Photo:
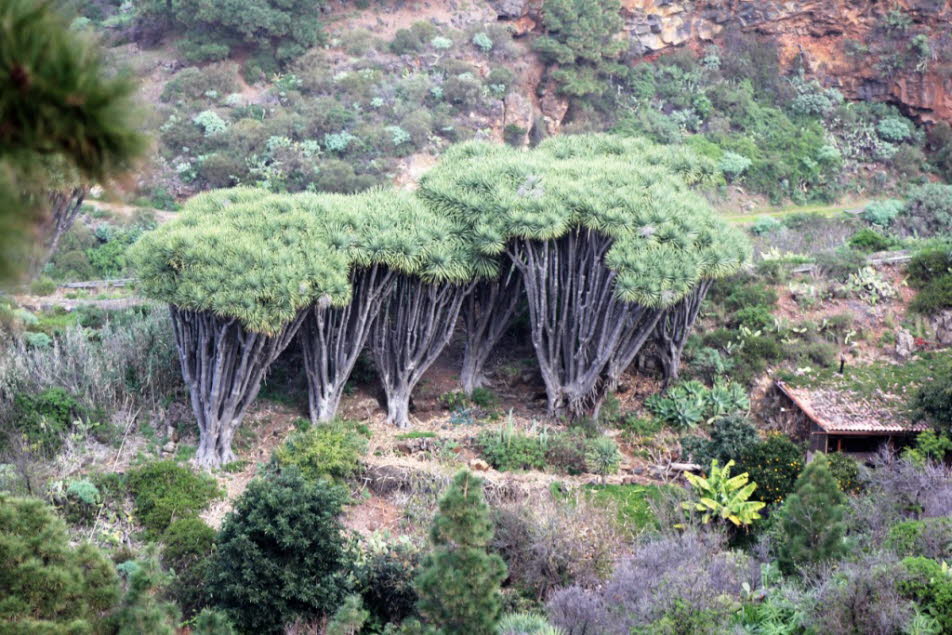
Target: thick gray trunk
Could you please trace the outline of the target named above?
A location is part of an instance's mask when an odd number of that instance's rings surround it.
[[[683,350],[689,335],[698,316],[705,297],[713,283],[711,280],[703,280],[694,290],[677,303],[666,310],[652,333],[652,342],[654,351],[662,368],[662,374],[665,387],[678,378]]]
[[[513,240],[506,250],[522,276],[529,308],[532,339],[547,392],[549,414],[553,416],[583,417],[597,411],[608,389],[616,383],[618,376],[636,355],[654,328],[660,313],[639,305],[618,300],[614,291],[616,273],[604,265],[604,257],[612,244],[612,239],[587,228],[577,228],[566,235],[553,241]]]
[[[41,238],[33,253],[29,269],[29,275],[31,279],[36,278],[55,252],[63,235],[71,228],[79,214],[88,189],[85,185],[63,190],[54,190],[49,193],[49,210],[43,221],[38,232]]]
[[[354,271],[352,283],[353,287],[351,304],[340,308],[316,304],[307,311],[298,336],[302,347],[309,394],[309,413],[312,422],[329,421],[335,417],[345,385],[367,340],[371,326],[393,284],[394,274],[380,264]]]
[[[258,393],[263,379],[269,367],[294,337],[304,317],[304,312],[273,336],[246,331],[235,318],[223,318],[210,312],[194,311],[170,305],[171,313],[183,378],[189,390],[193,412],[199,427],[199,447],[194,462],[205,468],[216,468],[235,459],[230,445],[235,432]]]
[[[518,270],[509,262],[498,279],[478,282],[464,302],[461,315],[463,321],[465,337],[465,345],[460,377],[461,387],[466,394],[470,394],[485,383],[483,369],[493,350],[505,332],[515,313],[522,295],[522,282]]]
[[[428,283],[418,278],[399,274],[395,278],[393,289],[384,301],[380,312],[372,326],[369,342],[376,368],[386,395],[388,411],[388,423],[403,427],[409,426],[409,401],[414,388],[448,343],[453,333],[463,300],[471,289],[472,284]]]

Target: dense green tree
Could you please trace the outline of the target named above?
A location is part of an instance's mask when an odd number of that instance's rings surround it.
[[[8,276],[26,263],[43,263],[74,218],[85,191],[85,184],[105,180],[126,170],[143,149],[143,137],[136,131],[133,121],[136,110],[130,100],[135,86],[127,77],[108,72],[97,44],[88,37],[69,29],[69,22],[56,11],[54,3],[29,0],[9,0],[0,5],[0,93],[0,276]],[[29,231],[35,223],[39,240]]]
[[[268,53],[283,62],[296,58],[320,42],[322,32],[318,16],[325,2],[321,0],[148,0],[139,7],[139,17],[153,27],[186,34],[187,44],[184,51],[199,59],[227,57],[232,46],[239,45],[250,46]]]
[[[118,579],[113,565],[93,546],[84,543],[76,547],[70,545],[65,525],[56,515],[53,509],[40,500],[10,498],[0,495],[0,609],[0,633],[64,633],[89,632],[98,628],[105,613],[111,609],[119,597]]]
[[[340,513],[347,494],[325,480],[306,480],[294,468],[257,478],[249,485],[223,523],[206,582],[213,604],[227,611],[242,632],[282,633],[285,625],[299,617],[306,620],[333,614],[347,590],[344,570],[347,564]]]
[[[913,406],[920,416],[929,421],[935,426],[937,430],[947,435],[952,433],[952,367],[939,371],[934,381],[926,383],[919,388],[913,400]]]
[[[447,152],[439,165],[421,179],[420,195],[435,209],[459,220],[472,246],[477,271],[493,277],[510,262],[520,274],[528,305],[532,340],[548,395],[550,414],[577,417],[596,413],[605,395],[633,360],[668,309],[679,310],[678,301],[696,292],[700,301],[708,286],[705,281],[731,274],[746,259],[748,247],[744,238],[713,216],[705,203],[688,189],[687,182],[705,180],[705,164],[684,153],[646,144],[643,140],[587,135],[550,138],[529,153],[484,143],[461,144]]]
[[[426,557],[417,581],[420,612],[433,624],[447,633],[469,633],[475,635],[487,635],[495,633],[501,607],[500,586],[506,575],[506,565],[498,555],[486,553],[493,533],[489,510],[483,495],[483,482],[468,471],[462,471],[456,476],[442,499],[431,529],[432,552]]]
[[[146,559],[125,562],[117,566],[125,579],[125,593],[115,612],[108,620],[116,635],[138,635],[146,632],[152,635],[175,635],[177,626],[180,620],[180,612],[175,604],[161,599],[170,577],[160,569],[157,559],[150,554]]]
[[[603,93],[609,85],[607,80],[612,76],[624,74],[626,68],[617,61],[625,46],[625,42],[617,37],[623,25],[620,13],[621,5],[618,0],[547,0],[542,9],[542,25],[546,34],[533,41],[533,47],[541,56],[543,60],[551,65],[549,75],[558,85],[560,92],[577,97]]]
[[[841,556],[847,551],[843,540],[846,528],[844,519],[845,507],[845,496],[840,490],[832,473],[825,455],[820,452],[806,467],[797,480],[795,491],[787,499],[780,510],[782,533],[778,559],[783,569],[790,572],[800,565],[829,561]]]

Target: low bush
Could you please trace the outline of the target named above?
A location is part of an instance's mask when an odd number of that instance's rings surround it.
[[[44,454],[48,456],[55,455],[62,446],[65,437],[72,427],[75,421],[87,419],[87,411],[72,394],[62,388],[49,388],[36,394],[17,393],[13,400],[12,429],[18,433],[22,434]]]
[[[546,459],[546,439],[538,436],[532,436],[521,433],[510,424],[493,431],[482,431],[477,438],[476,443],[485,459],[496,469],[502,471],[524,470],[531,469],[540,470],[545,467]]]
[[[3,631],[11,633],[63,633],[108,632],[102,618],[103,614],[113,607],[119,596],[118,581],[114,567],[96,548],[88,544],[72,546],[63,521],[57,517],[53,509],[39,500],[10,498],[0,494],[0,551],[3,563],[0,580],[0,618],[4,625]]]
[[[929,236],[946,234],[952,226],[952,185],[937,183],[928,183],[915,187],[909,191],[905,207],[897,219],[897,226],[903,233],[923,236]]]
[[[398,623],[414,615],[418,598],[414,584],[422,556],[421,550],[408,540],[392,541],[387,542],[373,539],[363,543],[357,552],[354,564],[354,577],[356,581],[356,589],[361,595],[364,607],[370,612],[370,623],[380,628],[389,623]]]
[[[744,415],[733,415],[719,418],[713,423],[710,433],[710,439],[697,436],[686,436],[681,439],[682,455],[699,465],[708,466],[715,459],[722,464],[726,464],[730,460],[738,460],[742,455],[760,442],[756,429]]]
[[[128,475],[128,486],[133,498],[134,512],[138,521],[146,530],[149,535],[157,537],[167,530],[174,520],[195,517],[213,501],[221,495],[215,480],[206,474],[196,474],[192,470],[167,460],[150,463],[131,471]]]
[[[679,535],[669,536],[638,546],[632,555],[619,563],[609,581],[592,591],[576,585],[552,593],[547,603],[547,613],[552,624],[573,633],[606,633],[661,632],[668,633],[729,632],[728,622],[732,616],[731,604],[740,601],[747,587],[756,585],[757,569],[746,555],[726,550],[721,536],[705,533],[687,532]]]
[[[920,289],[936,279],[952,273],[952,245],[944,247],[928,249],[917,252],[906,266],[909,284],[915,288]]]
[[[925,315],[933,315],[952,307],[952,274],[946,274],[932,280],[920,289],[909,306],[910,310]]]
[[[560,635],[563,631],[554,627],[546,620],[544,616],[531,613],[510,613],[502,616],[499,621],[497,628],[498,635]]]
[[[898,586],[903,595],[916,601],[925,612],[937,620],[943,632],[952,632],[952,576],[948,574],[947,566],[929,558],[921,557],[911,557],[902,560],[902,565],[907,575],[906,579],[900,579]]]
[[[275,451],[275,458],[280,466],[296,466],[303,476],[310,479],[318,479],[322,477],[346,478],[355,474],[359,468],[361,458],[367,450],[369,431],[366,427],[351,421],[339,420],[307,426],[304,430],[293,433],[285,443]]]
[[[691,380],[680,383],[663,394],[654,394],[644,401],[646,408],[665,423],[679,429],[692,428],[706,421],[712,421],[717,418],[746,411],[751,406],[746,391],[741,384],[716,382],[712,388],[708,389],[698,381]]]
[[[346,588],[346,572],[350,567],[345,549],[340,516],[347,493],[327,481],[305,479],[295,468],[255,478],[238,499],[232,512],[226,517],[219,534],[206,582],[211,594],[211,602],[229,613],[241,632],[284,633],[284,627],[296,619],[311,620],[332,614],[342,599]]]
[[[174,577],[169,584],[169,595],[181,609],[185,618],[190,618],[206,604],[208,595],[204,585],[209,561],[214,545],[216,532],[198,517],[179,518],[172,522],[161,536],[163,565],[174,573]]]
[[[893,246],[894,242],[882,234],[874,230],[868,228],[864,228],[854,234],[849,239],[848,244],[854,249],[865,252],[875,252],[888,250]]]
[[[585,461],[588,472],[597,474],[603,477],[617,472],[621,461],[621,455],[617,443],[611,438],[602,436],[588,441],[586,445],[585,456]]]
[[[886,537],[885,546],[901,557],[923,556],[937,560],[946,560],[952,553],[952,518],[939,517],[904,521],[898,523],[890,527]]]
[[[30,283],[30,293],[39,296],[47,296],[56,292],[57,285],[53,280],[45,276],[41,276]]]
[[[612,566],[623,545],[623,536],[614,517],[606,512],[606,502],[584,493],[566,500],[552,500],[547,497],[522,504],[511,504],[493,508],[494,534],[491,549],[506,561],[509,574],[509,584],[522,594],[537,601],[546,597],[553,589],[570,584],[591,585],[602,581],[611,571]]]
[[[803,467],[804,454],[802,449],[787,437],[779,434],[772,434],[763,442],[749,446],[740,455],[735,473],[747,472],[751,481],[757,483],[758,487],[755,495],[758,499],[768,503],[780,503],[793,491],[796,480]]]
[[[904,206],[904,202],[894,199],[887,199],[874,201],[867,205],[860,216],[868,223],[881,227],[888,227],[894,220],[902,210]]]
[[[584,435],[570,432],[554,435],[549,441],[545,450],[545,463],[560,472],[571,475],[577,475],[585,473],[588,467],[586,456],[586,440]]]
[[[914,614],[912,603],[902,597],[897,588],[897,582],[906,577],[903,568],[893,557],[872,555],[857,562],[845,562],[824,571],[824,575],[812,591],[813,601],[807,616],[807,632],[828,633],[902,633]]]

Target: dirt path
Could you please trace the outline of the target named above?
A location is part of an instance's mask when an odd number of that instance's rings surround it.
[[[835,204],[828,205],[792,206],[780,208],[761,208],[753,211],[734,214],[730,212],[721,216],[733,224],[742,225],[751,224],[763,217],[771,217],[779,220],[787,216],[804,213],[809,214],[816,214],[831,217],[844,213],[859,214],[872,199],[862,199],[856,200],[846,199]]]

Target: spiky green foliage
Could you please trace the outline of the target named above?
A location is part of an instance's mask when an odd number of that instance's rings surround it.
[[[435,215],[409,194],[393,191],[377,190],[353,196],[308,194],[278,195],[251,187],[206,192],[190,199],[177,219],[144,236],[132,251],[142,282],[142,291],[148,296],[184,308],[237,318],[246,329],[272,335],[295,318],[300,310],[316,303],[345,306],[351,298],[349,270],[376,263],[429,280],[467,280],[473,275],[461,233],[448,218]]]
[[[797,566],[833,560],[845,554],[847,549],[843,539],[846,529],[844,518],[845,508],[845,495],[841,492],[831,471],[826,456],[820,453],[810,462],[798,478],[795,491],[785,501],[781,511],[782,540],[779,552],[779,561],[784,570],[791,571]]]
[[[348,563],[339,515],[347,493],[324,480],[308,481],[292,468],[276,474],[268,474],[251,482],[223,523],[206,582],[213,603],[228,612],[241,632],[284,633],[284,626],[299,618],[306,621],[330,614],[338,606],[346,587],[345,573]]]
[[[46,211],[46,189],[81,180],[102,181],[124,170],[143,148],[143,138],[131,123],[135,112],[130,99],[135,87],[126,77],[109,77],[97,43],[70,29],[67,20],[57,12],[55,3],[30,0],[7,0],[0,6],[0,111],[0,274],[8,274],[22,265],[23,241],[31,241],[24,231],[34,217]]]
[[[78,633],[91,632],[100,625],[102,614],[113,606],[119,596],[118,578],[112,564],[92,545],[70,546],[65,524],[56,515],[53,509],[39,500],[0,497],[0,627],[0,631],[12,633]]]
[[[456,476],[440,503],[431,531],[433,550],[426,558],[417,581],[420,612],[433,624],[446,633],[470,633],[476,635],[489,635],[495,633],[500,611],[500,585],[506,574],[506,567],[500,556],[487,554],[486,549],[493,532],[488,506],[483,497],[483,481],[464,470]]]
[[[496,273],[497,259],[511,239],[542,241],[558,239],[578,227],[589,228],[614,239],[604,261],[617,274],[616,295],[624,301],[656,308],[671,306],[703,280],[723,277],[736,271],[749,255],[749,246],[743,236],[715,216],[702,198],[692,192],[679,174],[692,181],[703,180],[703,163],[693,164],[683,155],[671,153],[638,139],[622,139],[602,134],[551,138],[529,153],[476,141],[451,149],[440,164],[421,179],[420,195],[437,210],[467,222],[480,272]]]

